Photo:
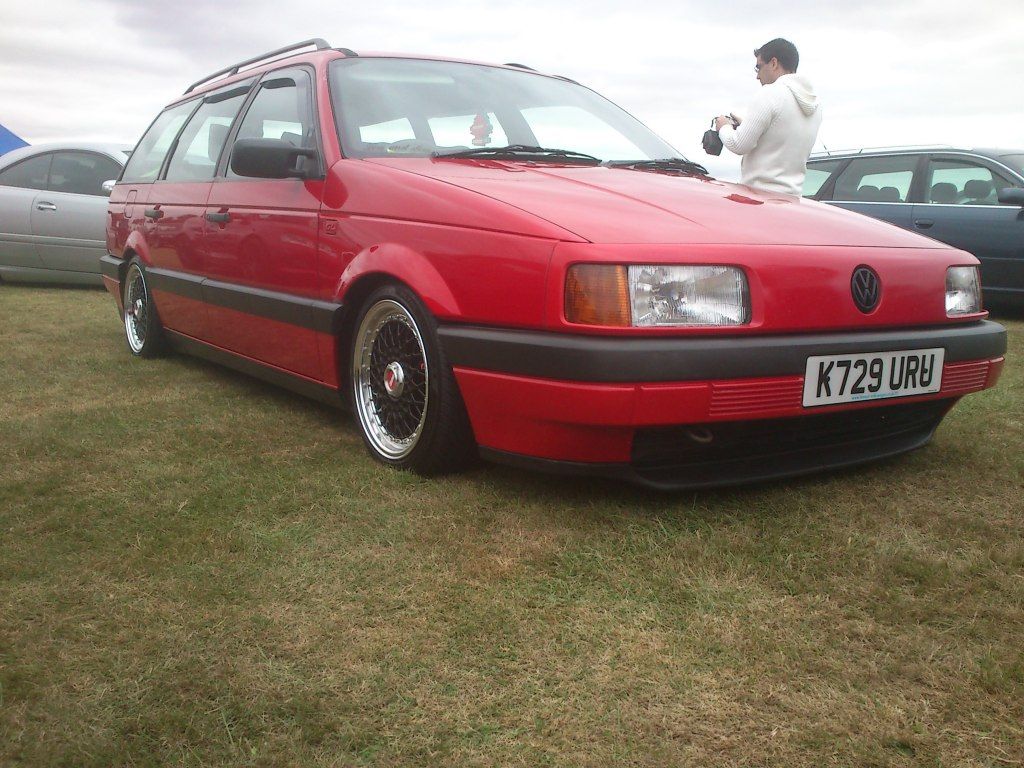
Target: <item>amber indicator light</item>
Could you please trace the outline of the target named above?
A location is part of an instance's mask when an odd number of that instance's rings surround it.
[[[579,264],[571,267],[567,275],[565,293],[565,312],[567,321],[579,324],[626,327],[631,325],[631,319],[627,269],[624,265]]]

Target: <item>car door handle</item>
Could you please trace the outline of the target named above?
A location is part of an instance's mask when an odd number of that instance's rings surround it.
[[[921,229],[927,229],[932,227],[935,221],[931,219],[916,219],[914,222],[915,226]]]
[[[164,216],[164,212],[158,209],[154,208],[152,209],[146,209],[144,213],[145,217],[156,220],[161,218]]]
[[[54,204],[49,202],[40,202],[36,204],[36,209],[42,211],[56,211],[58,207]]]
[[[230,220],[230,214],[227,212],[220,212],[218,213],[206,213],[205,217],[207,221],[217,223],[228,223]]]

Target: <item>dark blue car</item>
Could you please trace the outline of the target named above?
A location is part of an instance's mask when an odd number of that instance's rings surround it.
[[[972,253],[981,261],[982,284],[987,299],[1007,300],[1024,307],[1024,150],[929,148],[916,147],[834,153],[812,156],[808,163],[803,196],[830,203],[915,231]]]

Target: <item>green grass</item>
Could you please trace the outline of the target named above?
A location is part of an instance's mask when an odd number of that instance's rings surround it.
[[[1000,387],[962,400],[929,447],[897,460],[791,482],[712,492],[661,495],[611,483],[547,477],[489,465],[459,476],[428,481],[371,463],[347,416],[190,357],[136,360],[127,353],[111,297],[101,292],[1,286],[0,308],[0,765],[379,766],[439,765],[1020,766],[1024,753],[1024,323],[1010,318],[1010,351]]]

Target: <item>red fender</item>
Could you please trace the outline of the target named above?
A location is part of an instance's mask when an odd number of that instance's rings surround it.
[[[347,266],[341,275],[335,289],[335,296],[342,301],[351,287],[362,278],[372,275],[388,275],[405,283],[416,293],[435,317],[442,318],[457,317],[461,315],[460,307],[448,285],[430,261],[421,254],[405,246],[394,243],[385,243],[368,247],[359,253]]]

